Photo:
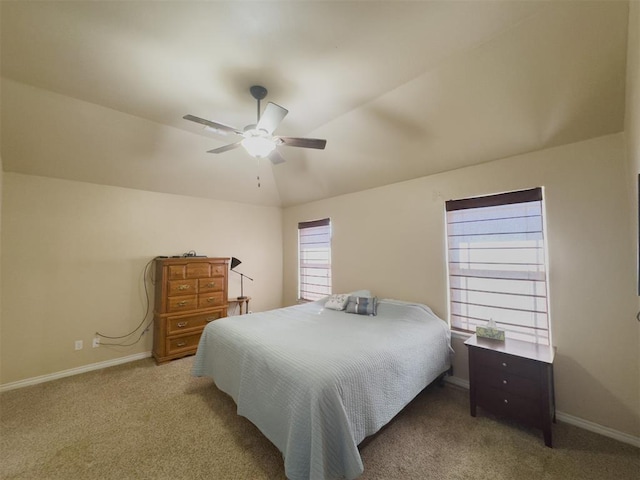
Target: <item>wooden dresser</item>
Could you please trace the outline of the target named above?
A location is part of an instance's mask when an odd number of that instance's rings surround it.
[[[555,422],[555,406],[553,376],[553,364],[555,349],[548,346],[519,341],[507,338],[504,342],[480,338],[473,334],[464,344],[468,346],[469,360],[470,404],[470,414],[475,418],[477,405],[497,415],[508,417],[533,427],[542,429],[546,446],[552,447],[552,422]]]
[[[203,330],[207,323],[227,316],[228,258],[181,257],[159,259],[155,260],[155,297],[153,355],[158,364],[177,358],[195,353]]]

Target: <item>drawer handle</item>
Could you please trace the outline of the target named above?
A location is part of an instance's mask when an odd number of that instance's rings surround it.
[[[213,321],[217,319],[217,317],[210,317],[205,320],[208,322],[209,322]]]
[[[505,367],[507,367],[508,366],[506,362],[502,362],[502,366]]]
[[[176,305],[180,306],[184,306],[188,304],[188,302],[186,301],[181,301]]]
[[[180,328],[183,328],[187,326],[188,324],[188,322],[186,321],[182,321],[184,322],[180,322],[176,325]]]
[[[215,282],[209,282],[207,285],[207,287],[211,288],[215,287]]]
[[[186,284],[185,284],[178,286],[178,290],[186,290],[190,288],[190,285]]]
[[[503,380],[502,383],[505,385],[508,383],[507,380]]]
[[[215,297],[209,297],[207,300],[207,302],[211,303],[215,302]]]
[[[177,347],[182,347],[187,345],[187,342],[186,341],[182,341],[182,342],[177,343]]]
[[[507,404],[508,404],[508,399],[504,399],[504,403]]]

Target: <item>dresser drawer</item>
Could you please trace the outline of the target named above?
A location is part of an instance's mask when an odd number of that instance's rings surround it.
[[[186,351],[192,350],[196,351],[201,335],[201,331],[199,331],[190,335],[186,335],[178,337],[167,337],[166,342],[167,355],[172,355]]]
[[[198,279],[198,292],[202,294],[203,293],[214,292],[223,290],[226,283],[226,278],[223,276],[219,277],[215,277],[205,278]]]
[[[484,385],[477,385],[476,397],[477,405],[486,409],[496,414],[510,417],[532,426],[539,426],[542,420],[540,406],[539,402],[519,396],[515,394],[497,389]]]
[[[206,262],[195,262],[186,264],[186,278],[200,278],[213,276],[211,274],[211,265]]]
[[[529,378],[511,374],[506,372],[487,369],[480,367],[475,370],[477,383],[488,386],[500,390],[511,393],[537,401],[540,396],[540,388],[539,383]]]
[[[167,279],[169,280],[186,279],[186,265],[169,265],[167,268]]]
[[[167,312],[174,312],[194,310],[198,308],[197,306],[198,304],[197,300],[198,296],[194,294],[195,295],[167,297]]]
[[[213,312],[187,316],[172,316],[167,318],[167,334],[169,335],[196,330],[199,331],[207,324],[224,316],[224,310],[219,310]]]
[[[227,265],[216,264],[212,264],[211,267],[211,271],[210,276],[214,277],[217,276],[226,276],[227,269]]]
[[[214,307],[221,306],[225,303],[224,300],[223,292],[215,292],[208,294],[202,294],[198,296],[198,308],[209,308]]]
[[[168,282],[168,290],[167,292],[168,296],[184,295],[195,294],[197,291],[197,282],[194,278],[194,280],[173,280]]]
[[[480,371],[484,368],[492,369],[497,371],[529,378],[536,382],[540,382],[540,369],[536,362],[526,358],[510,355],[495,351],[483,349],[474,349],[473,353],[474,361],[477,365],[476,371]]]

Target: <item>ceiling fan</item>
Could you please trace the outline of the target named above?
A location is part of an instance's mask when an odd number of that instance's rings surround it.
[[[297,147],[319,149],[324,149],[326,145],[326,140],[320,139],[278,136],[272,134],[287,114],[288,110],[272,102],[268,103],[261,117],[260,114],[260,101],[267,96],[267,88],[256,85],[250,87],[250,93],[257,101],[257,123],[248,125],[241,131],[233,127],[220,123],[207,120],[191,115],[184,115],[184,119],[205,125],[205,129],[223,135],[233,134],[243,137],[241,140],[209,151],[207,152],[218,154],[243,146],[251,156],[259,158],[269,158],[274,165],[285,161],[284,157],[279,153],[276,147],[283,145]]]

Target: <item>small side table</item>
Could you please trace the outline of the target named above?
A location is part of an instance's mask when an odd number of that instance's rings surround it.
[[[479,406],[497,415],[508,417],[533,427],[542,429],[546,446],[552,447],[552,423],[556,422],[553,371],[555,348],[507,338],[504,342],[482,338],[473,335],[464,343],[468,346],[469,360],[470,408],[471,416],[476,417],[476,407]]]
[[[238,304],[240,312],[239,313],[241,316],[243,313],[243,304],[244,306],[244,312],[245,314],[249,312],[249,302],[252,298],[248,296],[246,297],[240,297],[236,298],[228,299],[228,303],[229,305],[234,304]]]

